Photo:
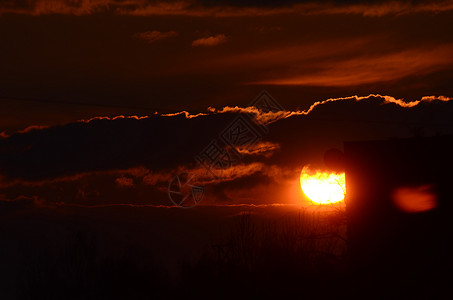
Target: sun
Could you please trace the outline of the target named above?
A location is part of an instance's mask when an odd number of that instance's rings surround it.
[[[345,194],[345,177],[344,173],[334,173],[317,171],[313,172],[307,167],[304,167],[300,175],[300,184],[303,192],[314,204],[330,204],[339,202],[344,200]]]

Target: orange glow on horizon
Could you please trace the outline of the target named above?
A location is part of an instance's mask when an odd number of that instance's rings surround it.
[[[303,193],[315,204],[331,204],[343,201],[345,197],[345,174],[343,173],[326,172],[318,171],[312,172],[308,167],[304,167],[300,175],[300,183]]]

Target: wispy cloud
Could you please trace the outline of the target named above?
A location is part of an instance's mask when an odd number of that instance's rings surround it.
[[[155,30],[153,31],[149,31],[137,33],[133,35],[133,38],[135,38],[143,40],[149,43],[153,43],[157,41],[166,39],[177,36],[179,34],[175,31],[172,31],[162,32]]]
[[[425,12],[439,13],[440,12],[453,10],[453,1],[449,0],[445,0],[443,1],[416,1],[418,2],[410,1],[379,1],[372,3],[363,2],[363,3],[344,5],[318,4],[313,4],[307,5],[303,11],[307,14],[317,15],[338,14],[353,14],[374,17],[379,17],[387,15],[401,15]]]
[[[227,41],[227,37],[223,34],[216,34],[218,35],[211,36],[204,38],[197,39],[192,42],[192,46],[206,46],[204,47],[215,46],[224,43]]]
[[[59,1],[53,0],[32,0],[30,1],[7,1],[1,4],[0,5],[0,15],[6,13],[20,14],[37,15],[48,15],[53,14],[72,15],[79,16],[86,15],[108,11],[112,5],[116,5],[117,2],[112,0],[77,0],[79,1],[63,0]]]
[[[208,5],[200,1],[190,1],[186,0],[168,1],[128,0],[127,1],[109,0],[63,0],[59,1],[51,0],[33,0],[24,2],[5,1],[0,6],[0,14],[7,13],[38,15],[58,14],[71,15],[84,15],[109,12],[115,14],[145,16],[185,16],[208,17],[235,17],[266,16],[284,14],[320,15],[337,14],[353,14],[374,17],[378,17],[386,15],[399,15],[423,12],[431,12],[435,13],[453,10],[453,0],[443,0],[426,2],[420,1],[389,1],[369,2],[365,1],[351,4],[346,4],[339,2],[324,3],[312,1],[301,1],[292,5],[278,4],[273,6],[247,5],[237,5],[226,1],[222,4]]]
[[[236,151],[244,155],[261,155],[266,157],[270,157],[274,152],[280,148],[279,144],[266,141],[263,141],[259,142],[254,145],[246,147],[236,147]]]
[[[317,62],[315,71],[311,72],[306,72],[307,64],[301,64],[300,68],[293,66],[287,69],[283,68],[274,78],[263,79],[250,83],[254,84],[287,85],[322,86],[331,86],[335,87],[354,86],[379,82],[386,82],[398,80],[413,75],[422,75],[430,73],[453,66],[453,60],[451,55],[453,52],[453,44],[447,44],[428,49],[422,48],[417,48],[396,52],[365,55],[349,58],[342,58],[335,61]]]
[[[183,16],[202,17],[233,17],[256,16],[264,16],[289,13],[294,13],[294,7],[273,7],[241,6],[240,7],[229,4],[210,6],[203,5],[194,1],[183,1],[165,2],[157,2],[134,6],[131,6],[118,8],[117,13],[129,15],[136,15],[140,16],[155,15]]]
[[[217,5],[205,6],[193,1],[160,2],[156,2],[143,5],[131,6],[119,8],[118,12],[122,14],[139,15],[172,15],[206,17],[235,17],[258,16],[268,16],[286,14],[319,15],[352,14],[370,17],[379,17],[387,15],[399,15],[423,12],[432,12],[436,13],[444,11],[449,11],[453,9],[453,1],[449,0],[433,1],[429,3],[423,2],[399,1],[387,1],[371,2],[363,1],[362,3],[348,4],[333,1],[326,3],[311,1],[303,1],[290,5],[258,6],[260,5],[240,6],[236,6],[227,2],[223,5]]]

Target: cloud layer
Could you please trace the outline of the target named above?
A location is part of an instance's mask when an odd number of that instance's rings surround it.
[[[17,14],[44,15],[53,14],[74,15],[78,16],[109,12],[116,14],[144,16],[184,16],[207,17],[234,17],[257,16],[268,16],[286,14],[321,15],[346,14],[355,14],[373,17],[379,17],[387,15],[399,15],[426,12],[436,13],[453,9],[453,3],[449,0],[432,1],[428,3],[421,1],[348,1],[348,3],[337,1],[326,3],[318,1],[280,1],[273,5],[269,3],[262,5],[261,2],[253,1],[242,2],[238,1],[217,1],[213,2],[207,1],[158,1],[136,0],[121,1],[115,0],[80,0],[76,1],[64,0],[60,1],[46,0],[35,0],[26,2],[6,1],[0,7],[0,14],[12,13]]]
[[[297,187],[297,174],[306,163],[322,166],[322,153],[329,147],[341,148],[344,140],[450,134],[453,64],[452,1],[291,1],[202,1],[89,0],[65,1],[33,0],[29,1],[3,1],[0,5],[0,28],[15,28],[0,31],[1,48],[0,52],[0,182],[2,199],[40,199],[32,202],[69,203],[80,205],[124,203],[163,205],[169,204],[166,192],[170,180],[180,172],[195,173],[200,184],[206,185],[206,201],[290,202],[290,190]],[[262,110],[247,103],[263,88],[268,89],[286,110]],[[234,162],[216,161],[221,167],[208,170],[202,164],[219,148],[223,158],[231,158]],[[230,125],[237,131],[249,129],[246,143],[228,131]],[[445,95],[445,97],[423,97],[426,95]]]
[[[299,173],[303,166],[310,164],[314,167],[323,167],[322,158],[324,152],[331,147],[342,148],[343,141],[356,140],[453,134],[453,102],[451,98],[430,96],[416,101],[406,101],[388,96],[370,95],[328,99],[314,103],[309,109],[301,111],[266,112],[254,107],[226,107],[219,110],[212,108],[206,113],[194,115],[188,113],[157,115],[141,118],[133,117],[95,118],[61,126],[23,131],[0,140],[0,168],[2,193],[13,199],[23,197],[36,197],[52,202],[60,202],[94,204],[123,203],[127,198],[133,204],[165,205],[168,200],[166,194],[168,183],[176,173],[186,172],[196,175],[199,184],[207,186],[207,204],[221,200],[231,203],[254,199],[255,203],[288,203],[290,196],[285,196],[285,190],[297,185]],[[236,124],[238,116],[247,121],[251,129],[259,133],[258,142],[235,149],[237,157],[221,167],[210,170],[196,160],[214,140],[225,150],[229,147],[222,139],[222,132]],[[248,188],[259,195],[246,197]],[[264,123],[267,129],[261,130]]]

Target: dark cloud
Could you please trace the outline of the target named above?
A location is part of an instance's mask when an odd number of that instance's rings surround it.
[[[236,2],[219,2],[213,4],[192,2],[187,6],[173,2],[159,2],[168,11],[179,15],[133,16],[132,11],[145,12],[147,4],[156,6],[158,2],[146,2],[142,5],[132,1],[120,6],[121,2],[69,1],[72,6],[89,7],[94,5],[106,10],[101,13],[94,9],[83,17],[57,13],[28,16],[23,14],[2,14],[0,18],[0,38],[2,45],[0,52],[0,132],[6,134],[32,126],[53,126],[96,116],[135,115],[149,115],[156,111],[167,112],[186,110],[193,112],[205,110],[208,106],[218,107],[239,105],[244,106],[263,88],[269,89],[288,109],[304,109],[316,99],[362,94],[379,93],[414,99],[427,95],[451,95],[452,53],[451,12],[420,11],[411,15],[407,8],[428,4],[416,2],[404,7],[407,13],[380,17],[364,17],[359,8],[353,13],[348,13],[345,7],[359,4],[336,5],[317,2],[303,18],[294,13],[276,14],[277,11],[295,11],[291,3],[259,5],[248,1],[244,7]],[[220,40],[213,38],[219,34],[229,37],[227,42],[217,47],[191,47],[196,39],[212,37],[212,44]],[[333,7],[342,8],[344,13],[314,14]],[[246,18],[214,18],[218,14],[243,14]],[[162,39],[172,32],[178,32],[178,37]],[[195,23],[191,15],[202,13]],[[404,6],[388,6],[389,10]],[[129,13],[120,16],[122,9]],[[35,2],[28,2],[31,8]]]
[[[382,139],[453,134],[453,101],[444,97],[426,97],[420,101],[407,102],[386,96],[372,95],[365,97],[350,97],[339,99],[330,99],[314,104],[309,110],[264,113],[252,108],[226,108],[197,116],[188,114],[157,115],[144,118],[129,117],[99,118],[55,127],[36,129],[15,134],[0,141],[0,170],[2,178],[2,185],[6,190],[17,189],[23,193],[25,185],[30,189],[29,198],[46,185],[59,186],[77,183],[69,202],[91,199],[96,203],[100,201],[120,201],[128,198],[143,204],[145,195],[154,195],[160,199],[156,204],[162,204],[169,181],[176,173],[183,171],[197,174],[212,193],[210,197],[227,200],[236,197],[246,199],[248,188],[262,194],[261,202],[271,201],[265,191],[275,184],[276,190],[293,185],[303,165],[310,164],[316,168],[323,167],[323,155],[326,150],[335,147],[341,149],[343,141],[370,139]],[[220,177],[210,179],[205,169],[198,166],[195,159],[211,141],[217,140],[238,114],[249,119],[250,114],[268,126],[268,131],[262,132],[260,142],[222,172]],[[123,188],[119,194],[114,191],[119,188]],[[127,195],[142,190],[134,196]],[[124,188],[133,185],[133,190]],[[51,192],[46,199],[53,197]]]
[[[116,118],[112,120],[108,118],[93,119],[86,122],[81,122],[40,130],[35,130],[20,134],[16,134],[2,141],[3,157],[1,165],[3,175],[10,179],[19,178],[27,180],[38,180],[51,179],[63,176],[71,176],[79,173],[106,170],[124,169],[144,165],[156,170],[175,167],[193,160],[195,156],[220,130],[224,126],[231,116],[209,116],[197,119],[188,119],[183,115],[177,115],[172,117],[154,116],[147,118]],[[14,163],[12,157],[18,158]]]

